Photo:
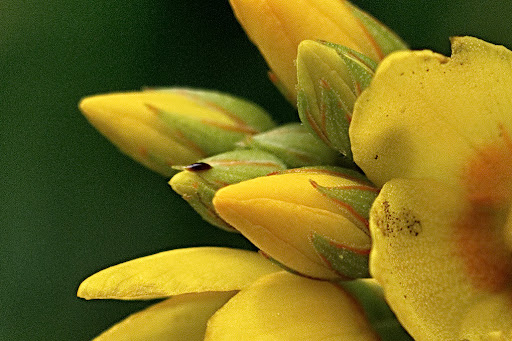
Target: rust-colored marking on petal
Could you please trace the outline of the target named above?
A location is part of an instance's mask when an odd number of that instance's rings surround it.
[[[469,205],[455,226],[455,235],[457,247],[457,254],[463,259],[467,274],[477,288],[493,292],[500,291],[512,287],[512,251],[507,245],[503,235],[503,231],[509,214],[512,201],[512,141],[508,132],[504,127],[499,125],[500,133],[497,141],[477,150],[476,154],[469,160],[462,179]]]
[[[148,152],[146,148],[144,147],[139,147],[139,153],[143,158],[147,158],[148,154]]]

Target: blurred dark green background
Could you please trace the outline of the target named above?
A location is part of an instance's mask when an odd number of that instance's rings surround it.
[[[167,186],[166,180],[144,169],[122,155],[90,126],[77,110],[76,104],[82,96],[103,92],[138,89],[144,86],[180,85],[218,89],[249,98],[267,108],[281,122],[295,119],[295,113],[267,81],[265,65],[232,16],[227,0],[193,1],[180,0],[116,1],[98,0],[94,1],[62,0],[33,1],[3,0],[0,4],[0,281],[0,340],[88,340],[130,312],[142,308],[143,303],[95,301],[87,302],[75,298],[75,292],[82,279],[100,269],[136,257],[187,245],[228,245],[242,247],[249,246],[241,237],[221,232],[203,223]],[[355,3],[377,16],[394,29],[414,48],[429,48],[449,54],[448,36],[469,33],[512,48],[512,2],[508,0],[430,1],[408,0],[394,1],[360,0]]]

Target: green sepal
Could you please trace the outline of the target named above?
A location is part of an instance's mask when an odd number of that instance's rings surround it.
[[[175,131],[175,135],[180,137],[185,140],[188,145],[193,144],[206,155],[213,155],[231,150],[235,147],[235,143],[242,139],[248,134],[253,134],[257,131],[240,131],[232,130],[225,126],[221,126],[198,120],[194,118],[185,117],[179,113],[159,111],[159,114],[168,126]]]
[[[350,207],[359,215],[368,220],[369,218],[369,213],[371,206],[378,194],[378,188],[371,186],[353,186],[331,187],[327,187],[321,186],[315,183],[315,188],[323,194],[336,201]]]
[[[169,182],[174,191],[181,195],[202,218],[213,225],[228,231],[237,232],[234,228],[219,217],[214,208],[212,201],[215,194],[219,189],[225,186],[286,169],[286,165],[277,157],[264,151],[253,149],[241,149],[220,154],[200,160],[192,165],[175,167],[182,171],[174,176]]]
[[[316,182],[312,181],[312,185],[321,193],[335,202],[342,210],[346,212],[346,217],[350,220],[363,231],[369,235],[369,211],[378,194],[378,189],[375,187],[367,184],[365,185],[347,186],[333,187],[325,187],[317,184]]]
[[[309,278],[309,276],[306,276],[291,268],[276,260],[275,258],[271,257],[263,251],[259,250],[259,254],[260,254],[267,259],[272,263],[278,266],[284,270],[295,275],[296,275]]]
[[[256,135],[250,136],[243,141],[239,143],[240,146],[261,149],[269,152],[275,155],[285,162],[289,168],[293,168],[309,166],[321,164],[324,165],[335,165],[356,168],[355,164],[335,150],[329,147],[307,128],[299,123],[289,123]]]
[[[273,154],[259,149],[239,149],[215,155],[198,161],[197,165],[203,163],[210,167],[206,170],[197,170],[194,164],[184,167],[185,170],[193,172],[214,188],[219,189],[227,185],[232,184],[273,173],[287,169],[286,164],[279,158]]]
[[[217,190],[208,183],[206,183],[198,176],[195,173],[183,171],[174,176],[169,182],[174,191],[181,195],[194,210],[207,222],[217,227],[230,232],[237,232],[234,228],[218,216],[212,204],[212,200]]]
[[[312,244],[317,252],[326,263],[343,278],[347,279],[366,278],[370,277],[368,266],[370,249],[364,250],[355,250],[343,245],[335,243],[320,234],[314,233],[311,237]]]
[[[333,48],[344,61],[349,70],[352,81],[352,90],[357,97],[363,90],[369,86],[378,65],[377,63],[370,58],[363,54],[349,48],[345,46],[329,42],[323,41],[321,43],[328,47]]]
[[[299,46],[297,60],[297,77],[298,81],[297,104],[300,119],[308,127],[322,140],[332,148],[337,150],[347,158],[352,160],[352,153],[348,132],[354,106],[356,100],[359,95],[370,83],[376,68],[376,63],[362,54],[343,46],[327,42],[303,41]]]
[[[346,4],[351,7],[353,13],[363,24],[373,38],[380,49],[382,51],[383,57],[394,51],[408,49],[407,44],[395,33],[386,26],[376,19],[367,13],[358,8],[358,7],[347,1]]]
[[[153,108],[161,118],[174,133],[175,138],[182,143],[194,146],[208,156],[225,152],[235,148],[235,143],[248,136],[256,134],[272,128],[275,124],[267,113],[256,104],[234,96],[213,91],[178,88],[171,89],[160,89],[155,91],[170,91],[188,97],[205,108],[209,108],[213,111],[219,112],[232,122],[232,124],[218,122],[214,120],[200,119],[182,114],[179,107],[174,111],[165,111],[158,108]]]
[[[240,126],[244,126],[249,130],[254,130],[260,132],[273,128],[276,124],[268,113],[260,106],[250,101],[240,97],[229,94],[211,90],[182,88],[159,88],[154,91],[173,91],[189,97],[202,104],[206,107],[210,107],[217,110],[222,110],[225,115],[238,122]]]

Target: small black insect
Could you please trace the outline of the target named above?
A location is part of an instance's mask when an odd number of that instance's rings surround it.
[[[211,169],[212,167],[210,164],[202,162],[197,162],[199,163],[194,163],[185,167],[185,169],[191,171],[195,172],[200,171],[205,171]]]

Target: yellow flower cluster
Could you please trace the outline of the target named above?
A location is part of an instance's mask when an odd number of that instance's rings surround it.
[[[297,108],[301,122],[277,127],[268,114],[257,105],[234,96],[213,91],[175,88],[86,97],[79,106],[93,125],[124,152],[142,164],[170,179],[169,184],[207,221],[223,229],[241,234],[253,243],[259,252],[217,247],[200,247],[167,251],[114,266],[89,277],[80,285],[78,296],[87,299],[165,299],[147,309],[133,315],[98,336],[96,340],[425,340],[512,340],[512,66],[512,51],[471,37],[453,37],[450,58],[431,51],[411,51],[390,29],[345,0],[230,0],[235,15],[268,63],[274,83]]]

